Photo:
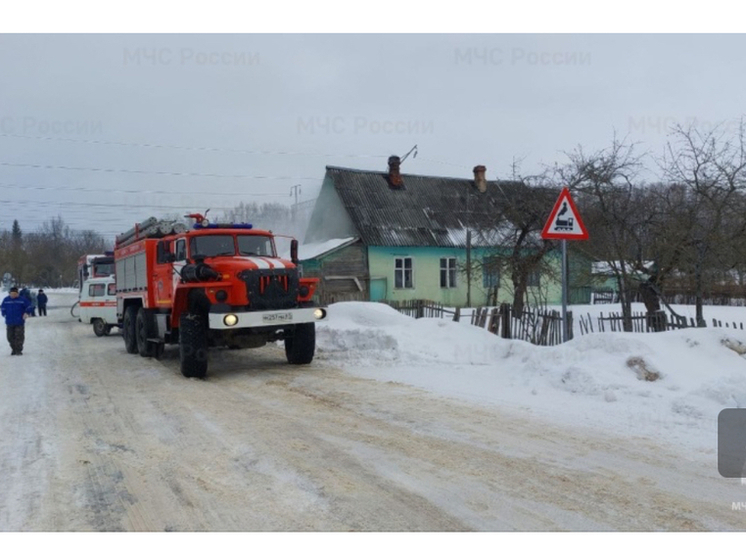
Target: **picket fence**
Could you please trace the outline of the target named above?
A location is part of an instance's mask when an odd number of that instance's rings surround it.
[[[485,329],[503,338],[527,341],[536,345],[549,346],[562,344],[562,320],[560,311],[525,307],[520,315],[513,312],[512,306],[506,303],[496,307],[479,307],[468,312],[458,308],[452,310],[441,304],[425,300],[408,300],[406,301],[382,301],[403,314],[416,318],[449,318],[456,322],[468,319],[472,325]],[[633,332],[651,332],[696,327],[695,320],[660,311],[652,317],[643,312],[633,313],[631,320]],[[605,316],[603,312],[596,318],[594,330],[594,321],[590,314],[578,316],[579,331],[583,335],[598,332],[624,332],[623,318],[621,313],[609,313]],[[568,310],[568,327],[570,340],[573,336],[573,312]],[[726,322],[724,327],[744,330],[744,323]],[[713,318],[712,327],[723,327],[723,322]]]
[[[471,324],[484,329],[503,338],[523,340],[534,344],[548,346],[562,343],[562,314],[555,310],[529,308],[525,307],[520,315],[514,313],[511,305],[503,304],[498,307],[479,307],[470,312],[465,313],[461,308],[451,310],[438,303],[424,300],[385,301],[385,303],[403,314],[416,318],[450,318],[457,323],[468,319]],[[568,312],[568,325],[570,336],[572,338],[572,312]]]

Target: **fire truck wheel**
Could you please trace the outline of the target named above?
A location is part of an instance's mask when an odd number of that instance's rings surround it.
[[[143,357],[151,357],[154,355],[155,351],[154,343],[147,341],[150,333],[149,323],[150,321],[146,310],[142,307],[138,309],[136,320],[136,343],[139,354]]]
[[[106,325],[102,319],[97,318],[92,320],[93,331],[97,337],[101,337],[108,334],[108,329]]]
[[[308,364],[313,360],[315,349],[315,323],[296,324],[295,327],[286,329],[285,346],[285,350],[288,363],[293,364]]]
[[[207,372],[208,356],[207,330],[205,320],[201,315],[195,314],[185,314],[181,316],[179,324],[179,341],[181,373],[186,377],[204,378]]]
[[[136,334],[136,324],[137,308],[133,306],[130,306],[125,309],[123,320],[123,334],[126,351],[131,354],[135,354],[138,353]]]

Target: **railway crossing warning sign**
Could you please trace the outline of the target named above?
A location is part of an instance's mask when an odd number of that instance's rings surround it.
[[[545,239],[578,240],[587,240],[589,236],[570,194],[569,190],[566,186],[561,192],[559,197],[543,229],[541,236]]]

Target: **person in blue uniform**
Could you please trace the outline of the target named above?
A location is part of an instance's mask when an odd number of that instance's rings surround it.
[[[47,316],[47,312],[46,308],[48,300],[48,296],[44,293],[43,289],[39,289],[37,295],[37,300],[38,306],[39,316]]]
[[[25,319],[32,314],[33,308],[29,300],[19,295],[17,287],[12,287],[7,298],[6,296],[0,305],[0,312],[5,319],[7,334],[7,339],[11,347],[12,351],[11,355],[22,355],[22,352],[25,339]]]

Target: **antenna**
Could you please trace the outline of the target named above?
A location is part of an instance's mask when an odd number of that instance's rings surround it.
[[[406,155],[401,158],[400,163],[403,163],[406,158],[413,152],[414,152],[413,158],[416,158],[418,146],[414,145],[409,151]]]

